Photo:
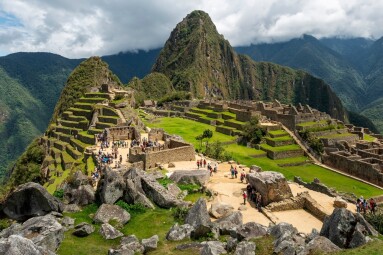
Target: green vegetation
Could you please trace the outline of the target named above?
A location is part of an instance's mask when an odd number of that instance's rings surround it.
[[[322,183],[337,190],[342,192],[353,193],[367,197],[379,195],[383,194],[382,190],[328,170],[316,165],[309,163],[304,165],[284,167],[279,166],[279,164],[300,163],[306,161],[304,157],[282,159],[280,160],[272,160],[266,157],[262,157],[266,152],[231,143],[224,145],[225,149],[231,156],[236,161],[246,165],[257,165],[261,167],[265,170],[276,171],[283,173],[287,179],[292,180],[296,176],[300,176],[305,182],[311,182],[316,177],[320,179]],[[170,134],[176,134],[181,136],[187,141],[197,146],[194,137],[210,127],[209,125],[180,118],[160,118],[152,123],[146,123],[150,127],[160,127]],[[214,132],[212,140],[228,141],[233,137],[226,135],[220,133]],[[282,150],[286,149],[291,150],[299,149],[298,145],[286,146],[282,146]],[[284,132],[278,131],[272,132],[284,134]],[[279,147],[270,147],[274,149]],[[260,157],[253,157],[255,156],[262,156]]]
[[[288,151],[301,150],[300,146],[296,144],[294,144],[282,146],[273,147],[267,144],[261,144],[261,148],[265,149],[266,150],[274,151],[275,152]]]
[[[191,99],[191,95],[190,92],[180,91],[174,91],[169,94],[164,96],[158,100],[157,104],[158,106],[162,106],[165,102],[166,103],[174,101],[187,100]]]
[[[254,117],[252,118],[251,118],[249,122],[246,123],[243,127],[242,137],[243,139],[243,143],[247,143],[249,142],[252,144],[259,144],[266,133],[264,129],[263,130],[259,124],[259,122],[258,118]]]
[[[148,209],[149,208],[147,208],[141,204],[128,204],[125,202],[121,200],[120,200],[115,203],[119,206],[128,212],[132,215],[145,213]]]

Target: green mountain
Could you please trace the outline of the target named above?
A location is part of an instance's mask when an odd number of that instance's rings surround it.
[[[209,15],[201,11],[194,11],[181,21],[172,32],[151,71],[163,73],[168,76],[173,83],[174,89],[191,92],[194,97],[201,98],[205,96],[220,97],[230,99],[279,100],[284,103],[296,103],[308,104],[322,111],[328,112],[334,117],[342,120],[346,120],[346,113],[340,101],[327,84],[303,71],[297,71],[287,67],[265,62],[255,62],[247,56],[237,54],[226,39],[219,34]]]
[[[331,86],[346,107],[350,110],[354,124],[367,127],[376,132],[383,132],[382,120],[377,114],[371,113],[375,110],[369,110],[370,105],[377,105],[377,103],[371,103],[383,97],[382,79],[383,75],[383,54],[382,39],[375,42],[371,40],[362,38],[345,39],[339,38],[328,38],[319,40],[311,36],[305,35],[301,38],[293,39],[287,42],[267,44],[262,44],[235,48],[240,52],[248,55],[257,61],[269,61],[305,70],[322,79]],[[360,113],[372,120],[373,126],[364,116],[355,116]]]

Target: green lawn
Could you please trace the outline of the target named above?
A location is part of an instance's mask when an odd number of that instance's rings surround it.
[[[281,141],[288,141],[293,140],[293,138],[287,135],[285,136],[281,136],[273,138],[272,137],[268,137],[265,139],[271,140],[276,142]]]
[[[363,140],[370,142],[372,142],[376,140],[377,138],[374,137],[370,135],[366,134],[364,134],[364,139]]]
[[[261,148],[265,148],[264,149],[276,152],[286,151],[290,151],[301,150],[301,147],[299,145],[295,144],[288,145],[282,146],[273,147],[267,144],[261,144]]]
[[[276,136],[288,135],[288,133],[284,130],[281,129],[281,130],[268,131],[269,134]]]
[[[296,176],[300,176],[304,181],[311,182],[316,177],[327,186],[332,187],[339,191],[351,193],[355,193],[357,196],[361,195],[369,197],[383,194],[382,190],[347,177],[323,168],[312,164],[306,164],[302,166],[281,167],[277,164],[282,164],[302,162],[304,157],[290,158],[279,160],[272,160],[266,157],[255,158],[252,156],[262,153],[260,150],[249,148],[235,144],[231,144],[225,146],[227,152],[231,154],[234,160],[240,163],[248,166],[253,165],[257,165],[266,171],[277,171],[283,173],[287,179],[292,180]],[[162,128],[167,132],[171,134],[176,134],[181,136],[187,141],[191,143],[198,148],[200,144],[194,138],[206,129],[214,130],[213,126],[181,118],[159,118],[155,123],[146,123],[150,127],[157,127]],[[231,141],[235,138],[214,131],[212,141],[217,139],[222,142]],[[272,148],[279,148],[283,150],[290,149],[296,149],[300,147],[295,144],[291,146],[271,147]],[[275,135],[279,133],[284,134],[287,133],[282,130],[272,131]]]

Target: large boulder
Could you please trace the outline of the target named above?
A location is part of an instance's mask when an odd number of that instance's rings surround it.
[[[141,184],[144,191],[147,197],[156,204],[160,207],[165,208],[169,208],[174,207],[181,204],[181,201],[179,200],[170,192],[162,185],[152,176],[148,175],[143,175],[141,178]]]
[[[238,243],[236,247],[236,249],[234,255],[255,255],[256,244],[253,242],[243,241],[239,243]]]
[[[89,180],[88,176],[84,175],[81,171],[77,171],[73,176],[73,177],[69,183],[65,186],[64,191],[64,199],[70,204],[74,204],[82,206],[90,204],[94,202],[95,200],[95,192],[90,180]]]
[[[231,233],[236,233],[237,228],[243,224],[243,217],[241,212],[240,211],[236,211],[222,218],[221,218],[214,222],[214,224],[219,230],[221,235],[227,235]]]
[[[147,197],[143,189],[142,188],[141,181],[141,177],[144,173],[136,168],[131,168],[124,174],[124,178],[126,181],[126,188],[124,193],[124,197],[123,197],[126,202],[130,204],[141,204],[148,208],[152,208],[153,209],[155,208],[153,204]]]
[[[94,216],[93,220],[97,223],[109,223],[110,220],[114,220],[123,225],[127,223],[130,219],[131,217],[129,213],[120,207],[116,205],[104,204],[102,204],[97,211]]]
[[[343,199],[340,197],[336,197],[333,204],[335,208],[347,208],[347,202]]]
[[[169,231],[166,236],[166,239],[170,241],[180,241],[186,239],[190,239],[191,235],[192,230],[193,232],[193,228],[191,225],[187,224],[182,225],[178,225],[178,223],[172,226],[172,227]]]
[[[246,177],[250,185],[255,188],[257,192],[259,192],[262,196],[262,205],[265,206],[272,202],[277,202],[292,197],[293,195],[289,186],[283,174],[276,172],[268,171],[263,172],[255,173],[250,173],[246,175]]]
[[[84,222],[81,223],[75,226],[75,229],[72,234],[78,237],[85,237],[89,235],[95,231],[94,227],[91,224]]]
[[[290,224],[282,222],[270,228],[269,233],[275,238],[274,245],[274,253],[276,254],[293,255],[298,254],[304,249],[305,243],[305,239],[298,233],[297,229]]]
[[[341,249],[325,237],[321,236],[317,236],[308,243],[305,247],[302,252],[299,253],[299,255],[307,255],[319,253],[320,254],[328,254],[336,252],[341,250]]]
[[[135,253],[136,253],[140,254],[144,252],[145,249],[143,245],[141,245],[139,241],[135,235],[132,235],[124,237],[121,238],[121,242],[120,249],[125,250],[131,250]]]
[[[210,172],[205,170],[189,170],[183,171],[185,170],[181,170],[177,171],[174,171],[170,177],[168,177],[176,183],[185,184],[194,184],[198,185],[203,186],[209,181],[210,176]]]
[[[202,242],[203,246],[200,253],[202,255],[214,255],[227,254],[226,249],[225,251],[225,246],[222,242],[216,241],[209,241],[205,242]]]
[[[122,169],[119,171],[115,171],[108,167],[106,167],[103,175],[102,175],[100,180],[98,184],[98,188],[97,191],[101,202],[107,204],[114,204],[119,199],[123,197],[124,191],[126,185],[123,175],[124,177],[124,171],[126,171]]]
[[[99,231],[101,235],[102,235],[104,239],[108,240],[113,239],[115,239],[119,237],[123,236],[123,233],[116,229],[111,225],[107,223],[103,223],[105,224],[102,224]]]
[[[50,215],[45,215],[32,218],[26,221],[22,224],[17,224],[13,225],[9,228],[2,231],[0,235],[3,238],[7,238],[13,235],[19,235],[26,238],[30,239],[36,245],[53,252],[56,251],[60,244],[64,238],[64,229],[62,225],[58,222],[54,216]]]
[[[7,238],[1,238],[0,241],[0,254],[8,254],[10,255],[17,254],[46,255],[54,255],[55,253],[47,249],[37,245],[29,239],[21,236],[19,235],[12,235]]]
[[[155,235],[147,239],[142,239],[142,241],[141,242],[144,248],[144,252],[146,253],[154,250],[157,249],[157,246],[159,239],[158,235]]]
[[[189,211],[185,219],[185,224],[189,224],[195,227],[201,225],[209,226],[211,223],[210,217],[207,210],[206,200],[202,198],[201,198],[197,200],[197,201],[192,207]]]
[[[211,206],[209,210],[209,214],[213,217],[217,219],[224,217],[230,214],[234,211],[234,207],[231,205],[225,203],[219,202],[217,203],[215,203],[211,204]]]
[[[15,191],[11,193],[9,197],[6,200],[3,206],[3,211],[6,216],[10,218],[15,220],[22,221],[32,217],[45,215],[53,211],[60,212],[60,214],[63,210],[63,206],[62,202],[48,193],[46,189],[39,184],[33,182],[29,182],[24,184],[17,187]]]
[[[268,231],[268,228],[260,224],[253,222],[248,222],[238,227],[235,232],[231,234],[232,236],[237,238],[240,241],[245,240],[249,240],[255,238],[261,237],[266,235]]]
[[[367,240],[366,236],[371,235],[377,236],[378,234],[368,222],[359,214],[355,215],[350,211],[344,208],[335,208],[332,214],[325,218],[320,234],[321,236],[325,236],[340,248],[352,248],[357,247],[366,243],[368,239]]]

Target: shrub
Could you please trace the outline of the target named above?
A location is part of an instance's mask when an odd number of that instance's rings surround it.
[[[182,190],[184,191],[185,189],[188,193],[189,194],[196,193],[201,191],[201,186],[196,184],[178,184],[178,187]]]
[[[381,212],[379,212],[375,214],[367,214],[364,216],[367,221],[381,234],[383,234],[383,213]]]
[[[120,200],[115,203],[119,206],[131,214],[139,214],[144,213],[148,210],[147,209],[144,205],[140,204],[129,204],[121,200]]]
[[[177,220],[183,222],[185,219],[188,213],[189,209],[188,207],[175,207],[177,208],[173,208],[172,214],[175,220]]]
[[[12,223],[11,220],[7,219],[0,219],[0,231],[9,227],[10,227]]]
[[[60,190],[55,190],[53,194],[53,196],[57,198],[62,199],[64,195],[64,190],[62,189],[58,189]]]
[[[159,183],[166,188],[167,188],[167,185],[173,183],[173,181],[167,177],[163,178],[157,180],[158,182]]]

